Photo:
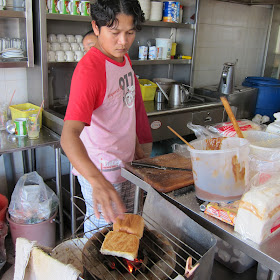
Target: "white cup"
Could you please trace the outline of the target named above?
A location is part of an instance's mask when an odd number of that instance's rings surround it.
[[[71,49],[74,51],[80,50],[80,47],[79,43],[71,43]]]
[[[82,43],[83,37],[82,35],[75,35],[75,39],[77,43]]]
[[[66,42],[66,36],[63,34],[58,34],[57,37],[57,42],[61,43]]]
[[[49,34],[48,37],[48,42],[52,43],[57,42],[57,38],[55,34]]]
[[[66,42],[62,43],[61,44],[61,50],[66,51],[70,51],[71,50],[71,46],[70,43]]]
[[[49,52],[48,50],[48,62],[55,62],[55,54],[56,56],[55,52],[50,50]]]
[[[47,42],[47,51],[50,51],[51,49],[51,43]]]
[[[82,43],[79,43],[80,47],[80,50],[84,51],[84,48]]]
[[[75,60],[74,57],[74,52],[69,50],[70,51],[65,51],[65,60],[68,62],[73,62]]]
[[[55,60],[58,62],[64,62],[65,60],[65,55],[64,51],[59,50],[55,52]]]
[[[56,43],[51,43],[51,50],[53,51],[57,51],[61,50],[61,46],[60,43],[54,42]]]
[[[84,54],[84,52],[80,50],[76,51],[75,52],[75,57],[74,55],[75,61],[80,61]]]
[[[0,0],[0,10],[3,10],[6,6],[6,0]]]
[[[72,43],[76,42],[75,41],[75,36],[73,35],[66,35],[67,42]]]

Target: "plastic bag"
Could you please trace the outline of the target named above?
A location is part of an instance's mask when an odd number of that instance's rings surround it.
[[[223,136],[220,134],[218,130],[209,129],[209,127],[206,127],[199,125],[192,124],[190,121],[188,124],[187,122],[187,127],[194,132],[194,133],[197,138],[197,139],[202,140],[208,138],[215,138]]]
[[[212,126],[208,126],[207,128],[214,133],[217,133],[224,137],[232,137],[236,136],[236,132],[231,122],[223,122]],[[249,120],[243,119],[239,120],[237,120],[237,122],[241,130],[241,131],[256,130],[262,130],[262,127],[259,125]]]
[[[247,238],[259,244],[276,233],[280,231],[280,211],[279,207],[280,203],[280,176],[279,172],[257,173],[250,181],[250,190],[244,193],[240,201],[235,223],[234,230],[240,233],[242,237]]]
[[[17,223],[32,224],[38,223],[48,219],[54,214],[57,209],[58,205],[58,198],[54,192],[45,184],[41,176],[36,172],[32,172],[23,175],[18,181],[12,194],[10,205],[8,210],[12,220]]]

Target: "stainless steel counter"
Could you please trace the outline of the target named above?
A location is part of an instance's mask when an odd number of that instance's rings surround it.
[[[260,245],[248,240],[243,239],[241,235],[233,231],[233,227],[200,211],[199,205],[192,187],[189,192],[180,196],[175,196],[174,191],[166,194],[161,195],[171,202],[179,208],[195,221],[205,228],[230,244],[254,259],[264,265],[272,271],[275,276],[275,273],[280,274],[280,233],[269,239]],[[122,168],[122,176],[136,185],[140,188],[148,192],[152,187],[134,174]],[[272,274],[271,279],[274,279]]]
[[[8,185],[9,187],[8,192],[11,193],[12,189],[10,188],[16,184],[11,183],[12,179],[8,178],[14,178],[13,170],[13,166],[11,161],[10,154],[14,152],[21,151],[23,152],[29,150],[34,151],[34,149],[47,146],[52,146],[55,150],[55,156],[56,178],[56,193],[59,199],[59,215],[60,237],[61,241],[64,237],[63,222],[63,217],[61,187],[61,158],[60,137],[55,133],[47,128],[43,126],[40,131],[38,139],[31,140],[27,137],[16,137],[15,135],[7,133],[5,130],[0,132],[0,156],[3,155],[6,174]],[[34,158],[32,158],[32,162],[34,162]],[[33,154],[31,152],[31,157]]]

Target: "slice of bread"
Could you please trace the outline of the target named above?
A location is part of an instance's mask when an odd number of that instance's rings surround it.
[[[127,259],[131,261],[132,261],[136,258],[137,258],[139,246],[139,240],[137,236],[132,234],[130,234],[123,232],[111,231],[106,234],[106,235],[100,250],[101,253],[105,255],[109,255],[126,258]]]
[[[125,215],[124,213],[124,218],[122,221],[119,217],[113,225],[113,231],[125,232],[127,233],[136,235],[139,239],[141,239],[143,235],[144,227],[144,219],[139,215],[134,214],[130,214],[126,213]]]

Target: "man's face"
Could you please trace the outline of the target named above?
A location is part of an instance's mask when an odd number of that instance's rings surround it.
[[[83,46],[85,53],[89,51],[91,48],[91,47],[95,46],[95,45],[97,41],[97,37],[93,34],[88,34],[83,40]]]
[[[114,26],[109,28],[109,27],[104,26],[99,29],[93,21],[92,23],[94,32],[98,36],[98,40],[95,46],[97,48],[110,58],[118,62],[122,62],[124,56],[127,52],[131,46],[135,38],[136,33],[135,28],[133,22],[133,17],[129,15],[119,14],[116,18],[118,19],[118,23]]]

